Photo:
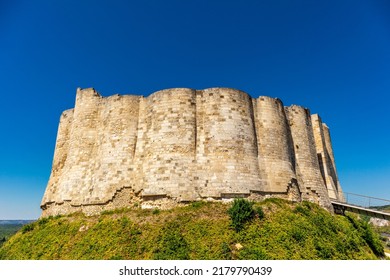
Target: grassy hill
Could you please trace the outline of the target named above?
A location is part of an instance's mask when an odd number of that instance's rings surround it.
[[[384,258],[383,247],[378,236],[366,222],[353,215],[345,216],[332,215],[314,204],[307,202],[296,204],[277,199],[269,199],[253,205],[254,213],[242,228],[233,228],[231,218],[228,213],[229,204],[205,202],[196,202],[184,207],[167,210],[142,210],[137,207],[106,212],[99,216],[89,217],[79,214],[41,219],[25,226],[0,248],[0,259],[223,259],[373,259]]]

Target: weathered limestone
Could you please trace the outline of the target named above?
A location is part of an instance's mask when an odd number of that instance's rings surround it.
[[[294,162],[294,151],[292,146],[291,133],[290,133],[283,105],[279,99],[262,96],[254,100],[256,131],[257,139],[259,170],[260,177],[266,182],[263,186],[263,191],[285,193],[291,180],[296,179]]]
[[[325,143],[325,140],[323,128],[323,124],[320,117],[316,114],[311,116],[312,124],[318,161],[320,165],[321,174],[323,178],[325,185],[326,185],[329,197],[333,199],[338,199],[337,183],[337,179],[333,170],[332,165],[331,159]]]
[[[295,166],[299,184],[302,194],[302,199],[318,203],[322,206],[326,207],[330,207],[329,197],[322,177],[320,167],[317,156],[316,149],[311,121],[311,118],[309,110],[300,106],[293,105],[285,109],[288,117],[295,154]]]
[[[268,97],[251,98],[246,92],[227,88],[213,88],[202,90],[175,88],[156,92],[147,97],[130,95],[102,97],[93,89],[77,90],[75,108],[62,113],[59,125],[51,175],[42,202],[43,216],[62,214],[80,211],[90,215],[103,211],[137,204],[146,207],[171,207],[180,203],[201,199],[226,199],[236,197],[247,197],[251,199],[262,199],[269,196],[280,197],[296,201],[304,199],[316,202],[326,208],[331,209],[330,198],[342,200],[342,191],[337,177],[329,130],[317,115],[310,116],[308,109],[297,106],[284,107],[280,100]]]
[[[196,120],[195,91],[190,89],[173,89],[171,90],[163,90],[155,93],[147,98],[142,99],[143,107],[139,121],[138,137],[139,141],[136,145],[135,159],[136,163],[135,167],[138,178],[135,182],[134,188],[137,192],[142,191],[142,196],[166,196],[183,200],[193,200],[197,198],[191,178],[195,156],[196,132]]]
[[[329,173],[332,179],[331,184],[332,184],[332,188],[336,190],[336,198],[341,201],[345,201],[345,200],[339,181],[336,169],[335,161],[331,141],[330,133],[329,129],[327,125],[323,123],[322,125],[324,136],[324,140],[326,151],[325,156],[326,154],[327,161],[329,165]]]
[[[200,198],[209,197],[218,198],[241,194],[244,195],[249,195],[251,191],[261,191],[260,177],[258,173],[257,150],[255,131],[253,120],[253,112],[251,98],[244,92],[232,89],[222,88],[212,88],[201,91],[197,91],[197,129],[196,154],[194,176],[194,180],[195,184],[198,189],[198,194]]]

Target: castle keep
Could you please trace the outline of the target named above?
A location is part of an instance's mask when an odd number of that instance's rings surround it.
[[[171,207],[180,203],[202,199],[222,200],[238,197],[246,197],[250,199],[262,199],[269,196],[280,197],[295,201],[309,200],[331,210],[330,198],[342,200],[342,192],[337,176],[329,131],[318,115],[310,115],[309,110],[300,106],[284,107],[281,100],[268,97],[251,98],[246,92],[228,88],[213,88],[202,90],[179,88],[158,91],[147,97],[131,95],[115,95],[103,98],[95,89],[77,89],[75,108],[63,112],[60,120],[51,175],[41,204],[42,216],[64,214],[81,211],[89,215],[103,211],[137,204],[146,207]]]

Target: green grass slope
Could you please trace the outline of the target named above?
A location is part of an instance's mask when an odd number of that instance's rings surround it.
[[[234,228],[228,212],[229,204],[205,202],[196,202],[184,207],[167,210],[143,210],[138,208],[118,210],[104,213],[97,217],[86,217],[79,214],[41,219],[24,227],[0,248],[0,259],[218,259],[222,260],[239,259],[373,259],[384,258],[383,247],[378,236],[367,223],[354,216],[344,216],[332,215],[316,205],[307,202],[296,204],[277,199],[269,199],[253,205],[255,215],[238,230]]]

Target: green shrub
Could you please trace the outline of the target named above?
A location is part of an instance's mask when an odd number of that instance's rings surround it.
[[[23,226],[21,230],[24,235],[26,233],[33,230],[34,229],[34,225],[32,222],[31,224],[27,224]]]
[[[256,206],[258,207],[254,207],[256,208],[254,209],[257,217],[261,220],[265,217],[265,215],[263,210],[260,206]]]
[[[39,226],[43,226],[49,222],[50,218],[42,218],[38,220],[38,222]]]
[[[237,232],[242,230],[246,222],[250,221],[254,216],[255,212],[253,209],[253,203],[245,199],[235,199],[233,202],[232,206],[228,209],[228,213],[231,219],[231,222],[233,227]]]

